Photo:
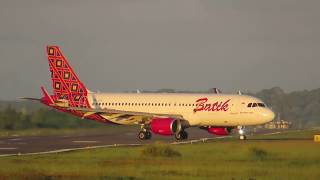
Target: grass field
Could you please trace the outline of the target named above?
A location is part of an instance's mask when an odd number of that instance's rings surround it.
[[[236,140],[230,139],[228,140],[218,140],[205,143],[182,145],[172,145],[156,144],[147,146],[127,148],[123,147],[88,150],[57,154],[28,156],[20,156],[0,158],[0,179],[162,179],[205,179],[254,180],[287,179],[294,180],[307,179],[318,180],[320,177],[320,143],[316,143],[311,140],[250,140],[243,142]],[[313,131],[299,132],[291,132],[287,137],[294,139],[301,136],[311,138],[313,134],[320,133],[318,129]],[[284,136],[283,135],[269,135],[266,139],[275,138]]]

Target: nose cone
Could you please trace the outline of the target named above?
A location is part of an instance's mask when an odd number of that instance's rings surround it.
[[[275,114],[272,110],[265,108],[261,113],[262,122],[265,123],[272,121],[275,117]]]

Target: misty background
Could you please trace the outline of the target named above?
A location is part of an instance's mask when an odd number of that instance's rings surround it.
[[[80,78],[89,89],[95,91],[128,91],[137,89],[150,90],[166,88],[198,91],[216,87],[228,92],[239,90],[256,92],[265,89],[278,86],[288,92],[315,89],[320,87],[320,22],[320,1],[314,0],[240,0],[110,0],[106,1],[62,0],[53,1],[45,0],[0,0],[0,100],[13,100],[17,97],[23,96],[40,97],[39,85],[44,85],[51,91],[50,76],[45,51],[45,45],[58,45]]]

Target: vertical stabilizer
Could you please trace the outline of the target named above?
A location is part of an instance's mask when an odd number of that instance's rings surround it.
[[[87,96],[88,95],[88,91],[84,85],[79,79],[69,64],[67,60],[63,54],[58,46],[47,46],[47,54],[51,75],[53,90],[54,93],[53,100],[67,100],[70,107],[79,107],[88,108],[90,107]]]

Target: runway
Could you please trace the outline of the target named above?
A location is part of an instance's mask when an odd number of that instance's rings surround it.
[[[54,151],[65,149],[82,148],[97,146],[105,146],[119,144],[145,144],[152,143],[158,141],[170,143],[176,142],[173,136],[167,136],[153,135],[152,140],[146,140],[142,141],[137,138],[137,131],[133,130],[130,130],[126,132],[99,132],[91,134],[82,134],[68,135],[32,136],[24,136],[0,138],[0,155],[9,154],[21,154]],[[208,138],[213,138],[214,136],[206,132],[206,131],[195,128],[191,128],[187,130],[189,134],[189,140],[195,139]]]
[[[40,154],[71,151],[73,150],[94,148],[101,147],[126,146],[136,146],[153,143],[157,141],[176,144],[174,136],[162,136],[153,134],[152,139],[150,140],[139,140],[137,136],[139,129],[135,128],[116,128],[111,131],[98,129],[97,131],[84,132],[67,135],[32,136],[18,136],[4,137],[0,138],[0,156],[12,155],[35,154]],[[196,128],[189,128],[187,130],[189,137],[187,141],[177,142],[180,144],[197,142],[206,140],[219,139],[225,137],[218,137],[208,133],[207,131]],[[286,131],[277,132],[279,131],[259,131],[247,136],[253,137],[246,140],[253,141],[266,141],[289,140],[313,140],[310,138],[279,138],[281,139],[269,138],[269,135],[282,133]],[[267,135],[263,138],[255,139],[255,135],[259,135]],[[238,134],[233,134],[233,136],[238,136]]]

